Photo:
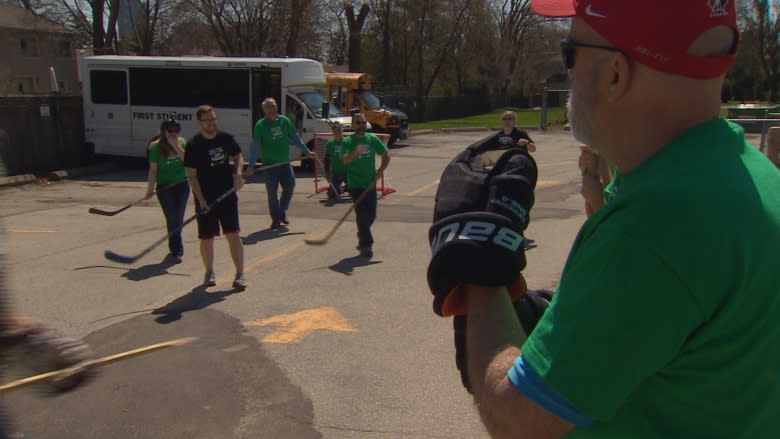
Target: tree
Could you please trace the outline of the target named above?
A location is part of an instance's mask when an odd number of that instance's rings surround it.
[[[348,60],[348,27],[344,13],[343,2],[339,0],[328,2],[324,9],[324,22],[332,24],[325,28],[325,60],[330,63],[338,65],[346,64]]]
[[[348,54],[350,72],[361,72],[361,34],[366,18],[370,11],[370,5],[363,3],[357,16],[355,16],[353,4],[345,1],[344,8],[348,24],[349,36],[349,49]]]
[[[186,0],[187,4],[195,11],[208,23],[219,48],[225,55],[240,56],[262,56],[267,49],[268,37],[270,33],[270,14],[273,0]]]
[[[146,0],[142,1],[128,1],[125,5],[128,10],[129,22],[131,28],[132,40],[127,42],[131,50],[141,55],[147,56],[153,54],[154,47],[159,43],[159,39],[165,32],[166,25],[171,21],[170,16],[174,11],[179,10],[180,0]]]
[[[270,30],[267,45],[267,54],[275,56],[304,57],[321,59],[326,50],[323,45],[327,38],[327,26],[323,26],[322,16],[326,13],[326,0],[277,0],[273,2],[270,21],[267,25]]]
[[[381,40],[382,44],[382,75],[381,79],[387,84],[393,83],[391,72],[390,73],[392,56],[391,53],[391,43],[393,34],[391,31],[391,23],[393,19],[393,4],[392,0],[373,0],[371,8],[376,12],[377,23],[380,29]]]
[[[120,0],[48,0],[34,2],[30,4],[44,5],[45,15],[50,18],[63,24],[73,30],[92,46],[95,54],[112,54],[118,52],[117,22],[119,14]]]
[[[739,3],[739,14],[745,30],[751,32],[751,48],[757,61],[767,88],[767,99],[771,102],[778,102],[778,89],[780,85],[780,16],[780,1],[758,0],[750,0]]]
[[[527,42],[539,20],[530,9],[530,0],[500,0],[495,2],[495,11],[498,28],[498,49],[496,63],[496,71],[499,77],[498,86],[496,90],[499,94],[508,94],[520,60],[528,62],[526,50]]]

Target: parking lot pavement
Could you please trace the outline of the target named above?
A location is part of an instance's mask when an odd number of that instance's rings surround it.
[[[19,391],[6,397],[19,433],[32,437],[192,437],[197,433],[204,437],[451,438],[480,438],[486,435],[454,366],[451,321],[434,316],[425,275],[429,254],[427,234],[440,172],[456,153],[485,135],[482,131],[413,136],[393,146],[375,226],[375,256],[371,260],[357,256],[354,217],[348,219],[325,246],[309,247],[302,240],[328,232],[349,207],[348,203],[324,205],[325,194],[316,192],[314,176],[296,168],[297,184],[287,228],[271,232],[262,173],[254,175],[240,192],[241,234],[245,246],[248,290],[232,291],[232,266],[224,238],[215,243],[217,287],[201,289],[203,272],[194,224],[184,230],[185,253],[183,264],[166,263],[163,244],[133,265],[122,265],[105,260],[105,249],[134,255],[165,235],[163,217],[155,198],[112,217],[90,215],[88,208],[116,209],[144,195],[146,170],[127,168],[82,178],[1,188],[0,199],[6,207],[0,214],[7,236],[11,267],[10,284],[16,309],[45,321],[69,335],[86,338],[100,356],[179,337],[197,336],[201,342],[179,348],[173,348],[106,366],[103,375],[80,392],[54,399],[40,399],[32,391]],[[578,185],[577,145],[568,133],[531,133],[538,147],[539,181],[528,234],[534,241],[528,252],[525,274],[531,287],[554,287],[575,234],[584,219]]]

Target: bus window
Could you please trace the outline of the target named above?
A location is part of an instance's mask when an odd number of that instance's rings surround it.
[[[126,105],[128,102],[126,72],[114,70],[90,70],[90,90],[91,102],[97,104],[103,104]]]
[[[208,69],[134,68],[130,68],[130,77],[131,103],[135,106],[194,107],[204,104],[212,105],[216,108],[249,108],[249,70]]]
[[[298,131],[302,131],[303,125],[304,110],[298,102],[289,95],[286,98],[286,110],[287,116],[293,123]]]

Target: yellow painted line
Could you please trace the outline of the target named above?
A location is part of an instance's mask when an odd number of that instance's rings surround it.
[[[7,232],[12,233],[55,233],[58,231],[54,230],[32,229],[8,229]]]
[[[245,265],[244,272],[248,273],[260,267],[278,259],[287,254],[304,246],[304,241],[299,241],[299,242],[286,246],[274,253],[263,258]],[[232,284],[234,277],[233,275],[229,275],[217,279],[217,285]]]
[[[327,330],[341,332],[358,332],[356,328],[341,314],[334,307],[321,307],[288,314],[279,315],[268,318],[243,323],[248,327],[254,327],[277,326],[276,330],[264,337],[263,342],[284,344],[297,343],[316,330]]]
[[[244,350],[248,348],[248,344],[238,344],[233,346],[223,349],[223,352],[227,353],[231,353],[238,352]]]
[[[407,194],[408,197],[416,196],[417,194],[437,185],[440,183],[440,180],[437,180],[433,182],[414,191]]]

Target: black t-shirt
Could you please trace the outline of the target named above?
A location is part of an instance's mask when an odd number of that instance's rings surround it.
[[[500,143],[502,138],[509,138],[511,139],[511,145],[517,145],[517,143],[520,139],[524,139],[533,144],[533,142],[527,132],[514,127],[511,133],[507,135],[503,130],[499,131],[496,135]],[[505,142],[510,142],[508,139],[502,141]],[[527,151],[527,146],[522,148]]]
[[[197,177],[204,196],[209,203],[233,187],[235,166],[230,164],[230,157],[241,154],[241,150],[232,135],[218,131],[214,139],[207,139],[200,133],[194,136],[189,140],[185,149],[184,166],[188,168],[193,168],[197,170]]]

